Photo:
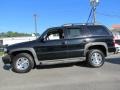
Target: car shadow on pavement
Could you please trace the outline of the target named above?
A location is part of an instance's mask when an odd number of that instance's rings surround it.
[[[80,62],[76,63],[69,63],[61,64],[49,65],[41,65],[43,66],[40,65],[35,68],[37,69],[46,69],[59,68],[71,67],[74,66],[87,67],[85,63],[83,62]]]
[[[79,62],[77,63],[73,63],[61,64],[49,65],[37,66],[36,69],[46,69],[59,68],[63,68],[68,67],[77,66],[89,68],[93,68],[91,67],[87,64],[85,63],[87,62]],[[119,64],[120,66],[120,58],[109,58],[105,61],[108,63],[115,64]]]
[[[35,67],[35,69],[47,69],[58,68],[62,68],[76,66],[84,67],[88,67],[91,68],[84,62],[79,62],[77,63],[68,63],[62,64],[48,65],[40,65]],[[105,61],[112,64],[119,64],[120,66],[120,58],[109,58]],[[3,68],[5,70],[10,71],[12,67],[10,66],[12,65],[7,64],[9,65],[4,65]]]
[[[12,67],[11,66],[10,64],[6,64],[8,65],[4,65],[3,68],[5,70],[10,71]]]
[[[74,65],[72,64],[56,64],[54,65],[40,65],[36,66],[36,69],[48,69],[57,68],[70,67]]]
[[[48,65],[40,65],[35,67],[35,69],[46,69],[59,68],[71,67],[74,66],[87,67],[87,65],[83,62],[80,62],[76,63],[68,63],[62,64]],[[3,68],[5,70],[10,71],[12,68],[10,64],[6,64],[8,65],[4,65]]]
[[[109,58],[105,61],[112,64],[119,64],[120,66],[120,58]]]

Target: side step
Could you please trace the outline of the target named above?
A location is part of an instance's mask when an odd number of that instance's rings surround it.
[[[61,64],[68,63],[81,62],[86,60],[86,58],[85,57],[81,57],[79,58],[74,58],[60,59],[50,60],[40,61],[40,65],[48,65]]]

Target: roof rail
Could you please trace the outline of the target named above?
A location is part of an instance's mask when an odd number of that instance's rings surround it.
[[[94,23],[68,23],[66,24],[61,25],[64,26],[70,26],[83,25],[94,25]]]

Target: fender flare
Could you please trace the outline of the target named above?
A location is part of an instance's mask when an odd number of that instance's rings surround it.
[[[84,53],[85,57],[87,52],[88,52],[88,48],[92,46],[101,46],[105,47],[106,51],[106,56],[108,53],[108,48],[106,43],[102,42],[92,42],[90,43],[89,43],[85,45]]]
[[[28,51],[32,53],[34,60],[36,65],[39,65],[40,64],[36,53],[34,49],[32,48],[17,48],[19,49],[14,49],[9,52],[9,54],[11,54],[15,52],[24,51]]]

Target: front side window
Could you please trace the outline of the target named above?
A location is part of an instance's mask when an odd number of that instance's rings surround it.
[[[48,32],[45,37],[45,40],[59,40],[64,38],[63,30],[52,30],[48,31]]]

